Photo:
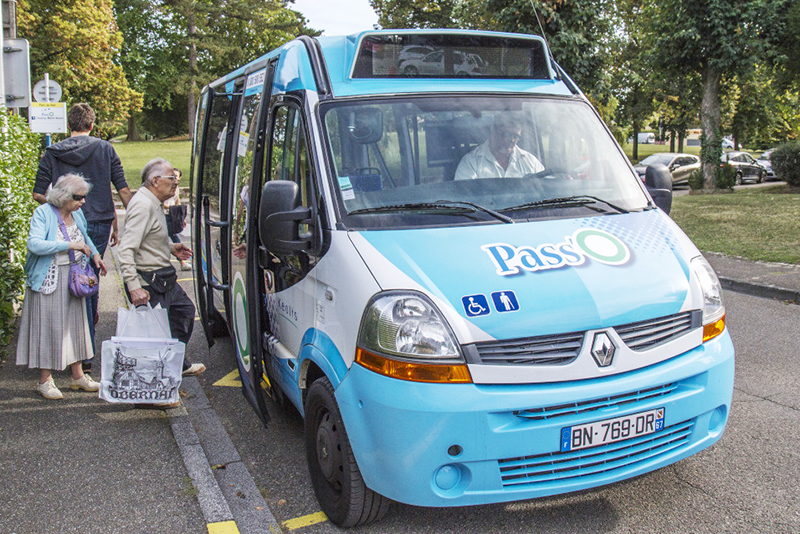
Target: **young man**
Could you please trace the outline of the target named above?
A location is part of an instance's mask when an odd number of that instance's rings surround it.
[[[127,206],[132,194],[126,182],[120,160],[111,144],[98,138],[90,136],[96,118],[94,110],[87,103],[78,103],[71,107],[67,115],[70,137],[47,148],[38,168],[32,196],[40,203],[44,203],[48,187],[64,174],[73,173],[81,175],[91,186],[82,210],[87,222],[89,236],[97,248],[102,258],[107,247],[115,217],[115,209],[111,189],[111,183],[117,190],[123,205]],[[87,313],[93,346],[99,294],[87,298]],[[116,227],[111,238],[112,246],[117,242]],[[84,362],[84,370],[91,369],[91,359]]]

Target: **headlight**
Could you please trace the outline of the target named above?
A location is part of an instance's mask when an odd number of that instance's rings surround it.
[[[368,307],[362,321],[356,357],[356,361],[372,371],[395,378],[414,381],[460,383],[471,382],[471,378],[453,334],[442,316],[430,301],[421,294],[391,292],[376,296]]]
[[[359,345],[365,349],[406,358],[419,359],[461,359],[461,355],[452,333],[439,313],[425,297],[411,294],[389,293],[375,299],[367,310],[362,324]]]
[[[703,295],[702,321],[704,328],[704,334],[703,338],[704,342],[718,335],[724,330],[725,324],[725,310],[722,293],[722,288],[719,279],[710,264],[702,257],[698,257],[692,260],[691,265],[693,271],[699,280]]]

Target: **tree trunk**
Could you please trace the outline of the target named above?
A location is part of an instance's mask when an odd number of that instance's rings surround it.
[[[132,113],[128,118],[128,127],[126,141],[140,141],[142,140],[137,128],[136,122]]]
[[[701,151],[701,156],[703,172],[703,191],[715,191],[715,177],[719,167],[722,149],[719,134],[720,113],[719,90],[721,74],[719,70],[709,66],[705,70],[703,77],[703,93],[701,107],[701,122],[703,130],[703,139]]]
[[[681,130],[678,134],[678,152],[683,152],[684,150],[685,132],[686,134],[685,130]]]
[[[189,55],[189,69],[191,80],[187,98],[188,126],[190,141],[194,138],[195,123],[196,117],[196,93],[197,85],[196,78],[197,60],[196,37],[197,29],[194,23],[193,13],[190,17],[188,30],[190,42]]]
[[[676,132],[675,130],[671,130],[669,131],[670,143],[670,147],[669,151],[674,153],[675,151],[675,140]]]
[[[639,161],[638,152],[638,143],[639,125],[638,121],[634,120],[633,123],[633,133],[632,140],[633,144],[632,149],[632,158],[634,165]]]

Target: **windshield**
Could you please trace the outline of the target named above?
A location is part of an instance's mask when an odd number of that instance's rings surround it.
[[[662,164],[668,166],[672,161],[674,156],[670,155],[659,154],[655,154],[649,156],[640,162],[639,165],[647,166],[657,164]]]
[[[324,127],[335,172],[334,188],[338,193],[343,221],[348,227],[381,228],[487,223],[499,224],[537,218],[576,217],[648,209],[648,200],[625,158],[589,105],[579,100],[557,98],[509,97],[409,97],[394,99],[328,104],[321,107]]]

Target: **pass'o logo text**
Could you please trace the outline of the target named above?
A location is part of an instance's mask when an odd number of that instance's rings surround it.
[[[495,265],[497,274],[504,276],[516,274],[524,271],[535,272],[561,268],[567,266],[577,266],[583,264],[587,258],[609,265],[623,265],[630,260],[630,252],[625,243],[610,233],[596,229],[580,229],[560,243],[547,243],[536,246],[522,246],[518,247],[505,243],[496,243],[481,246]]]

